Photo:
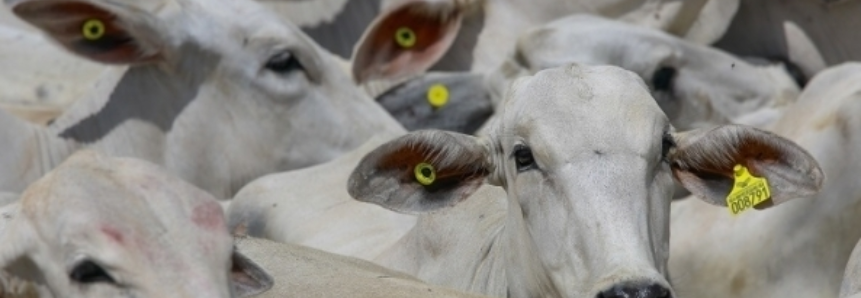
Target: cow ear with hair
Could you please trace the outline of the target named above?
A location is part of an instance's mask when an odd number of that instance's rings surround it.
[[[715,205],[727,206],[726,200],[733,188],[735,180],[735,169],[737,165],[747,168],[752,176],[763,178],[767,181],[772,198],[754,207],[761,210],[797,198],[813,197],[820,190],[824,176],[816,160],[800,146],[791,141],[777,135],[755,128],[738,125],[725,125],[714,128],[696,130],[672,135],[676,146],[667,154],[674,177],[693,194],[707,202]]]
[[[239,252],[234,250],[231,257],[232,261],[230,276],[230,280],[233,291],[238,297],[248,297],[257,295],[267,291],[274,285],[274,280],[264,269]]]
[[[464,200],[478,189],[495,168],[491,163],[489,146],[480,139],[470,136],[457,133],[429,130],[411,133],[382,145],[364,157],[350,176],[348,183],[348,192],[354,198],[360,201],[373,203],[394,211],[411,214],[417,214],[452,206]]]
[[[360,84],[370,79],[389,79],[408,76],[424,72],[432,66],[448,51],[459,31],[463,16],[462,10],[455,1],[437,1],[420,0],[407,2],[382,12],[367,29],[354,49],[352,71],[354,79]]]
[[[55,41],[71,52],[94,61],[109,64],[137,64],[155,61],[161,58],[163,42],[159,37],[163,30],[157,29],[159,23],[148,12],[128,6],[110,3],[97,4],[81,0],[20,0],[13,3],[12,10],[15,15],[45,32]]]

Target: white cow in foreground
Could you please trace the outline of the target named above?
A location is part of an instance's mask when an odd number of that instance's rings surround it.
[[[747,298],[752,297],[836,297],[847,261],[853,248],[861,235],[861,189],[858,177],[861,172],[861,118],[861,63],[849,63],[823,71],[811,80],[795,105],[788,107],[784,116],[768,129],[792,140],[807,150],[818,162],[827,178],[820,193],[811,200],[798,200],[768,212],[752,212],[734,217],[724,210],[719,210],[690,199],[673,203],[672,210],[670,272],[681,296],[708,298],[727,297]]]
[[[0,207],[0,268],[8,268],[38,283],[44,283],[51,293],[43,293],[43,297],[260,297],[479,297],[444,288],[425,284],[406,274],[381,267],[368,262],[301,247],[242,237],[234,243],[226,228],[222,211],[214,197],[150,163],[135,159],[106,157],[90,151],[78,153],[25,191],[20,201]]]
[[[363,158],[349,178],[348,192],[356,198],[398,211],[419,214],[417,223],[401,238],[382,238],[351,247],[346,253],[366,257],[385,266],[410,273],[427,282],[499,297],[672,297],[666,264],[669,253],[669,210],[673,177],[710,204],[724,205],[734,165],[742,164],[773,182],[771,205],[815,194],[822,178],[815,161],[793,143],[763,131],[738,125],[676,133],[640,79],[632,73],[613,67],[570,66],[542,71],[516,81],[488,138],[479,139],[461,134],[432,131],[415,132],[386,143]],[[350,243],[347,233],[327,235],[322,232],[354,230],[353,241],[364,242],[362,231],[375,232],[388,229],[376,217],[386,213],[349,200],[337,186],[347,183],[345,169],[355,165],[357,154],[374,144],[366,144],[362,149],[329,163],[303,170],[270,176],[250,184],[238,194],[230,211],[229,226],[247,226],[250,235],[304,243],[325,237],[338,239],[338,244],[318,242],[314,246],[333,252]],[[404,230],[403,226],[389,225],[390,232]],[[485,180],[504,187],[482,186]],[[427,174],[424,164],[429,164],[434,170]],[[353,207],[368,211],[352,213]],[[378,253],[368,257],[367,250]]]
[[[114,82],[93,86],[97,94],[78,102],[46,129],[27,123],[0,111],[0,139],[4,145],[4,154],[0,156],[0,189],[17,192],[52,168],[74,151],[86,147],[117,156],[137,157],[165,166],[172,172],[222,199],[229,198],[246,182],[265,174],[299,168],[327,161],[357,147],[377,132],[403,132],[403,128],[372,100],[360,92],[330,56],[321,50],[294,26],[279,19],[255,2],[247,0],[130,0],[122,1],[20,0],[12,3],[15,14],[43,30],[68,50],[83,57],[103,63],[131,65],[128,71]]]
[[[46,284],[53,297],[245,297],[271,288],[271,278],[256,265],[233,251],[232,238],[226,230],[221,208],[212,196],[148,163],[130,159],[112,159],[90,152],[80,152],[22,192],[20,201],[0,208],[0,267],[33,281]]]

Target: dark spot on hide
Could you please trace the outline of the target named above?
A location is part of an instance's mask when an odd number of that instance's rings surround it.
[[[132,67],[127,71],[111,94],[106,104],[97,112],[79,121],[61,132],[60,137],[83,143],[96,143],[118,126],[130,119],[136,119],[153,124],[165,133],[170,131],[174,122],[188,104],[197,96],[199,88],[217,63],[217,57],[196,45],[188,43],[180,47],[179,51],[183,54],[175,68],[175,73],[163,71],[159,65],[147,65]]]
[[[604,155],[602,154],[604,153],[599,150],[594,150],[594,153],[599,156]]]
[[[313,27],[301,27],[302,31],[309,36],[321,46],[330,52],[346,59],[350,59],[353,48],[375,17],[379,14],[380,6],[380,0],[352,0],[346,1],[346,5],[337,14],[332,22],[323,22]]]

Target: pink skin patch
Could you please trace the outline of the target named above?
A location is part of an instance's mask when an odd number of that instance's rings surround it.
[[[213,202],[211,203],[207,203],[201,204],[195,207],[192,214],[192,221],[198,226],[207,230],[226,229],[226,225],[224,221],[222,209],[218,203]]]
[[[112,240],[117,243],[121,245],[124,244],[124,238],[121,232],[118,230],[110,226],[102,226],[100,230],[106,235]]]

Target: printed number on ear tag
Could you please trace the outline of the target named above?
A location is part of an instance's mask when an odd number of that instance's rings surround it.
[[[427,163],[420,163],[415,166],[414,170],[414,174],[417,182],[423,185],[427,186],[432,184],[435,180],[436,176],[436,172],[433,166]]]
[[[410,48],[414,46],[417,41],[417,37],[414,31],[407,27],[401,27],[396,30],[395,35],[395,40],[398,45],[404,48]]]
[[[101,20],[95,19],[88,19],[82,26],[82,34],[85,39],[90,40],[97,40],[103,37],[106,31],[105,24]]]
[[[734,184],[732,189],[727,198],[727,205],[732,215],[736,215],[753,207],[769,199],[771,194],[769,189],[768,182],[765,178],[755,177],[751,174],[747,168],[741,165],[734,166]]]
[[[435,84],[428,89],[427,96],[428,103],[434,108],[440,108],[446,105],[449,99],[449,95],[448,90],[446,86],[442,84]]]

